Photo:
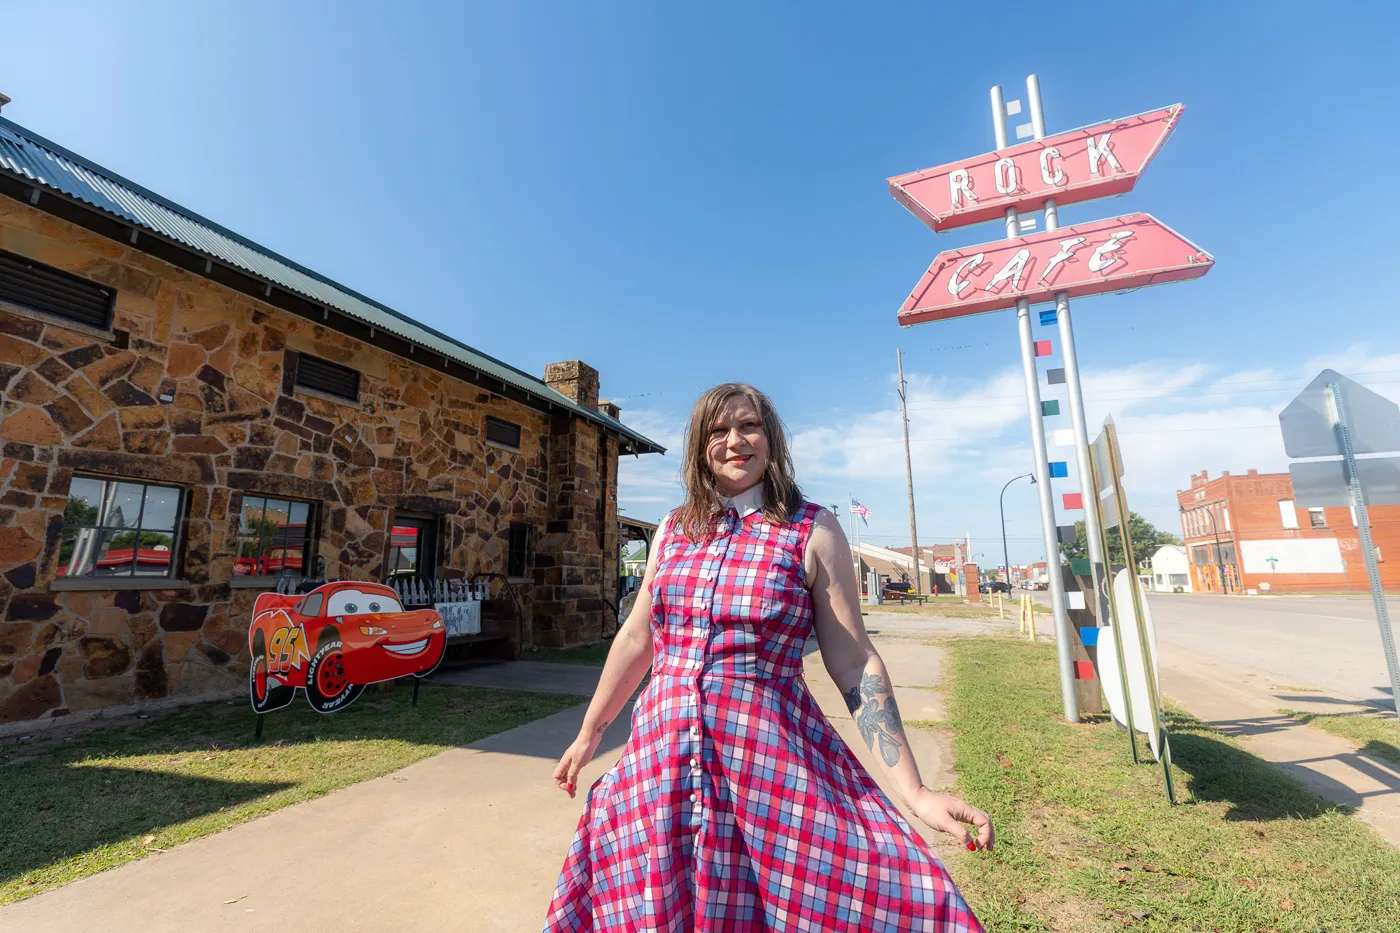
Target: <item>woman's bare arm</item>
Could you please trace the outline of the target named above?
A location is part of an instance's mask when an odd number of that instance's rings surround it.
[[[844,698],[866,744],[872,749],[901,799],[925,822],[937,829],[960,836],[965,844],[991,848],[993,837],[991,824],[984,813],[947,794],[935,794],[923,785],[918,766],[910,750],[887,669],[867,634],[862,617],[851,549],[836,517],[823,509],[816,521],[809,540],[805,564],[814,606],[814,625],[824,665]],[[980,831],[976,844],[961,824],[974,823]]]

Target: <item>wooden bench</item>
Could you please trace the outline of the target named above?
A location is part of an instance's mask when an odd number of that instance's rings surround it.
[[[887,585],[882,592],[882,599],[895,602],[915,602],[922,604],[926,602],[928,598],[926,595],[914,593],[907,589],[901,588],[893,588]]]

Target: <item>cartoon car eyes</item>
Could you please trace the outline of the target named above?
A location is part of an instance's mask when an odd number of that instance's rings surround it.
[[[379,613],[402,612],[403,608],[399,602],[391,597],[375,593],[371,594],[357,589],[344,589],[331,594],[327,602],[326,616],[353,615],[364,613]]]

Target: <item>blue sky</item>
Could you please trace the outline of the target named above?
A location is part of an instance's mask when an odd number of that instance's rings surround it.
[[[832,504],[851,491],[873,509],[869,540],[907,544],[908,526],[894,376],[895,347],[906,353],[921,541],[971,534],[989,564],[998,558],[997,490],[1032,465],[1013,315],[1002,313],[900,330],[894,313],[937,250],[1000,238],[998,224],[934,235],[888,197],[885,177],[990,150],[989,85],[1022,99],[1025,74],[1040,73],[1051,132],[1184,101],[1183,123],[1131,196],[1064,208],[1064,224],[1143,209],[1216,255],[1217,267],[1202,281],[1076,303],[1075,322],[1091,423],[1111,412],[1122,427],[1131,502],[1158,525],[1177,528],[1174,492],[1197,470],[1282,469],[1276,412],[1325,365],[1388,394],[1400,394],[1393,273],[1397,266],[1393,48],[1400,22],[1393,4],[1139,4],[1114,7],[1012,2],[974,10],[939,4],[397,3],[53,4],[45,6],[45,26],[0,33],[0,91],[15,98],[5,116],[323,273],[533,373],[552,361],[580,357],[595,366],[629,422],[674,446],[691,401],[713,382],[750,380],[772,394],[793,431],[802,482],[812,499]],[[628,514],[655,519],[678,500],[675,456],[626,464],[620,494]],[[1034,492],[1022,483],[1006,494],[1012,561],[1041,557]]]

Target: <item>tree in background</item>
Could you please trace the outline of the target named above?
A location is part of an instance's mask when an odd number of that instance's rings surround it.
[[[994,569],[986,571],[985,574],[986,579],[991,582],[998,582],[1000,579],[1000,575],[999,571]]]
[[[1182,543],[1180,538],[1170,533],[1158,530],[1136,512],[1130,512],[1129,525],[1136,564],[1134,572],[1138,572],[1142,563],[1149,560],[1159,547],[1170,544],[1178,545]],[[1085,521],[1075,523],[1076,538],[1071,543],[1060,545],[1063,559],[1088,558],[1088,552]],[[1121,531],[1117,526],[1107,531],[1106,541],[1109,563],[1121,566],[1126,564],[1123,547]]]

